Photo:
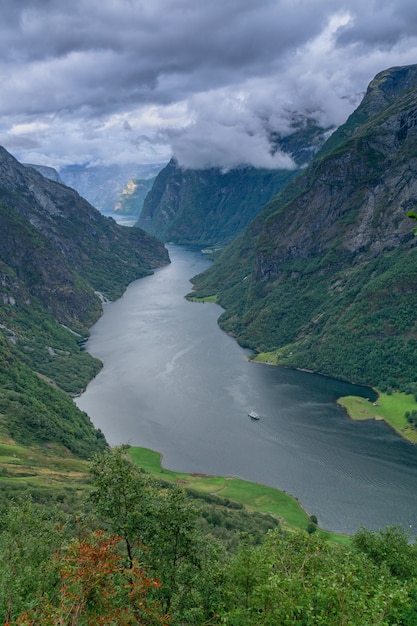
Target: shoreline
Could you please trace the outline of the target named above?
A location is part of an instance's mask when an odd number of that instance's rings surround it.
[[[162,463],[163,455],[156,451],[132,445],[127,451],[133,462],[147,471],[155,478],[167,482],[177,483],[188,489],[203,493],[209,493],[216,496],[238,502],[248,509],[262,513],[268,513],[279,519],[283,527],[290,532],[296,530],[306,530],[311,521],[313,516],[305,510],[299,500],[294,496],[284,491],[258,483],[247,481],[235,476],[215,476],[202,474],[197,472],[189,473],[176,472],[163,467]],[[346,545],[350,543],[350,535],[339,533],[324,529],[317,525],[316,534],[327,540]]]
[[[368,399],[357,396],[347,396],[336,399],[339,407],[343,408],[349,419],[356,421],[384,421],[391,430],[404,440],[413,445],[417,445],[417,428],[413,427],[407,420],[405,416],[406,411],[410,411],[415,410],[417,405],[413,394],[407,394],[399,392],[388,394],[378,392],[378,398],[375,403],[371,403]]]
[[[413,427],[406,419],[405,413],[417,410],[417,401],[413,394],[406,394],[402,392],[396,392],[389,394],[383,393],[369,385],[359,385],[363,387],[367,387],[377,395],[375,402],[361,396],[347,396],[338,398],[335,403],[343,409],[348,418],[356,421],[365,420],[384,421],[391,430],[404,440],[417,446],[417,427]],[[285,365],[267,359],[270,353],[255,353],[248,360],[255,363],[260,363],[277,367],[283,367],[289,369],[322,376],[336,380],[342,380],[331,376],[305,368],[289,368]],[[359,384],[351,381],[343,381],[355,385]]]

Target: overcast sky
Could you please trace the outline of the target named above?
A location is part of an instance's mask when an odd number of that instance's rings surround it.
[[[292,111],[313,115],[323,126],[342,124],[359,101],[373,75],[389,67],[417,63],[417,2],[408,0],[1,0],[0,41],[0,143],[20,160],[59,167],[71,163],[146,163],[167,162],[173,153],[187,167],[219,166],[225,168],[246,164],[262,167],[292,166],[288,155],[272,155],[268,139],[272,131],[287,132]]]

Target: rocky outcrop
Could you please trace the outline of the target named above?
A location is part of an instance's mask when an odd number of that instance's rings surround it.
[[[145,199],[152,187],[156,177],[154,177],[147,179],[143,179],[133,178],[128,180],[114,206],[114,213],[120,215],[131,216],[137,220],[141,213]]]
[[[58,320],[70,324],[89,324],[99,314],[100,304],[94,291],[103,292],[109,299],[119,295],[130,281],[148,273],[154,268],[168,262],[168,253],[162,244],[139,229],[130,229],[119,226],[112,219],[104,217],[75,191],[63,185],[47,179],[33,169],[21,165],[4,149],[0,147],[0,220],[3,236],[0,241],[0,261],[14,273],[32,295],[37,297]]]

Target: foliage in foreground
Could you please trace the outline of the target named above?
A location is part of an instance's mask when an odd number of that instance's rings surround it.
[[[216,539],[201,535],[197,522],[197,510],[178,486],[161,486],[129,461],[122,448],[98,455],[91,465],[92,491],[77,519],[43,508],[28,500],[12,502],[0,518],[0,622],[12,626],[46,625],[157,624],[199,625],[212,624],[236,626],[287,625],[412,626],[417,623],[417,550],[400,528],[391,528],[375,533],[362,529],[354,538],[352,548],[328,543],[306,532],[285,533],[278,527],[268,532],[260,545],[253,545],[248,536],[241,535],[237,552],[229,553]]]

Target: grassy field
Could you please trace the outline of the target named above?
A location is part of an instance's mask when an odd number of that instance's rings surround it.
[[[26,446],[18,445],[6,436],[0,436],[0,503],[3,503],[11,498],[25,493],[30,494],[38,501],[62,501],[74,502],[83,496],[88,487],[88,462],[72,457],[65,448],[56,445],[46,446]]]
[[[237,502],[243,505],[249,510],[271,514],[280,519],[282,526],[287,529],[306,529],[310,519],[308,514],[294,497],[276,489],[263,485],[249,482],[233,477],[210,476],[199,474],[191,474],[175,472],[164,468],[161,463],[161,454],[141,447],[132,447],[128,451],[135,463],[146,470],[157,479],[182,485],[197,492],[208,493]],[[333,533],[318,528],[317,533],[328,540],[346,544],[350,544],[350,537]],[[319,512],[316,513],[319,518]]]
[[[80,502],[88,490],[88,462],[74,458],[64,449],[56,445],[50,446],[21,446],[4,436],[0,436],[0,503],[4,504],[11,498],[29,492],[37,501],[52,502],[68,502],[68,509]],[[157,479],[170,483],[180,484],[186,489],[201,493],[211,494],[224,499],[240,503],[249,511],[255,511],[272,515],[279,519],[283,527],[289,530],[300,529],[305,530],[311,521],[309,515],[294,497],[286,493],[264,485],[249,482],[233,477],[211,476],[175,472],[162,467],[160,453],[139,447],[131,447],[128,451],[133,461]],[[350,544],[350,537],[323,530],[318,527],[316,532],[327,540],[345,544]],[[319,517],[320,511],[313,513]]]
[[[347,396],[339,399],[338,404],[345,408],[350,418],[357,420],[365,420],[369,419],[384,420],[401,436],[413,443],[417,443],[417,429],[409,424],[405,416],[405,412],[415,410],[417,406],[414,395],[401,393],[385,394],[380,392],[376,405],[372,404],[369,400],[360,397],[352,396]]]
[[[217,303],[217,295],[213,295],[204,297],[199,297],[191,295],[193,294],[188,294],[185,298],[191,302],[204,303]]]

